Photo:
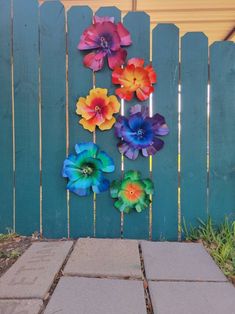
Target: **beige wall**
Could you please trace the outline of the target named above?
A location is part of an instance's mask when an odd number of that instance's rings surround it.
[[[121,9],[124,15],[129,11],[133,9],[146,11],[150,15],[151,21],[151,28],[154,28],[157,23],[175,23],[180,29],[181,35],[183,35],[189,31],[203,31],[208,37],[210,43],[219,40],[223,40],[235,25],[235,0],[122,0],[62,0],[67,10],[74,5],[89,5],[94,11],[101,6],[112,6],[114,5]],[[235,39],[235,35],[229,40]],[[40,3],[46,0],[39,0]]]

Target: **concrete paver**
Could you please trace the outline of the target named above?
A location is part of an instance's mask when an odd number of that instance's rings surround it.
[[[115,314],[146,314],[146,309],[144,295],[143,282],[136,280],[102,279],[96,278],[67,277],[62,277],[44,313],[45,314],[52,314],[56,313],[61,314]]]
[[[154,313],[161,314],[227,314],[235,313],[235,290],[231,283],[215,282],[149,282],[149,287]]]
[[[41,300],[0,300],[0,314],[38,314],[40,311],[42,307],[43,303]]]
[[[143,254],[146,276],[148,280],[161,280],[206,281],[227,281],[226,278],[210,256],[204,248],[202,244],[198,243],[187,243],[165,242],[156,242],[142,241],[141,246]]]
[[[11,298],[21,298],[25,299],[30,298],[39,298],[43,299],[48,291],[57,273],[60,269],[72,245],[73,241],[55,241],[51,242],[43,242],[33,243],[31,246],[16,262],[0,279],[0,299]]]
[[[141,278],[141,267],[138,246],[138,242],[134,240],[106,239],[79,239],[76,244],[74,249],[66,266],[63,272],[67,275],[73,275],[95,277],[101,276],[122,277]]]

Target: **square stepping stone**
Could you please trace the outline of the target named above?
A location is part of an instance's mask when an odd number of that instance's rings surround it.
[[[95,239],[85,238],[78,240],[67,264],[64,270],[64,275],[72,275],[94,277],[98,277],[102,276],[109,277],[122,277],[141,278],[141,268],[138,245],[138,242],[134,240],[108,239]]]
[[[198,243],[188,243],[166,242],[154,242],[142,241],[141,244],[144,261],[146,276],[148,280],[171,280],[194,281],[227,281],[226,278],[210,256],[204,248],[202,244]]]
[[[235,289],[230,283],[216,282],[149,282],[149,287],[154,313],[161,314],[227,314],[235,313]]]
[[[56,313],[63,314],[125,314],[146,314],[146,308],[144,295],[143,282],[136,280],[104,279],[94,278],[68,277],[63,277],[59,282],[45,311],[44,314],[52,314]]]
[[[56,275],[60,269],[73,243],[72,241],[55,241],[51,242],[43,242],[33,243],[31,246],[0,279],[0,299],[11,298],[21,298],[25,299],[30,298],[36,298],[43,299],[46,295]]]
[[[0,314],[39,314],[42,307],[43,303],[41,300],[0,300]]]

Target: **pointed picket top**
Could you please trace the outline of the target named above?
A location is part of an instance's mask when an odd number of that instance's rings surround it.
[[[223,47],[227,46],[229,48],[235,46],[235,42],[231,41],[217,41],[213,42],[210,46],[210,50],[216,49],[219,45],[219,47]]]
[[[117,7],[113,6],[108,6],[110,7],[102,7],[98,9],[95,13],[95,15],[100,16],[110,16],[110,12],[112,12],[112,15],[115,19],[115,23],[121,20],[121,12]]]
[[[184,34],[181,38],[182,41],[188,39],[188,38],[192,38],[194,40],[198,39],[200,40],[204,40],[202,39],[208,40],[208,38],[205,34],[204,32],[188,32]]]
[[[92,9],[88,6],[72,5],[74,6],[72,6],[68,9],[67,14],[68,17],[75,12],[79,11],[80,14],[93,14],[93,13]]]
[[[160,23],[158,24],[154,27],[152,31],[153,35],[157,32],[162,31],[170,30],[174,31],[178,33],[179,31],[179,29],[175,24],[171,23]]]

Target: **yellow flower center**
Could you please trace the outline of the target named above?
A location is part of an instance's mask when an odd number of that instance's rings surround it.
[[[101,112],[101,108],[99,106],[95,106],[95,112],[101,113],[99,112]]]

